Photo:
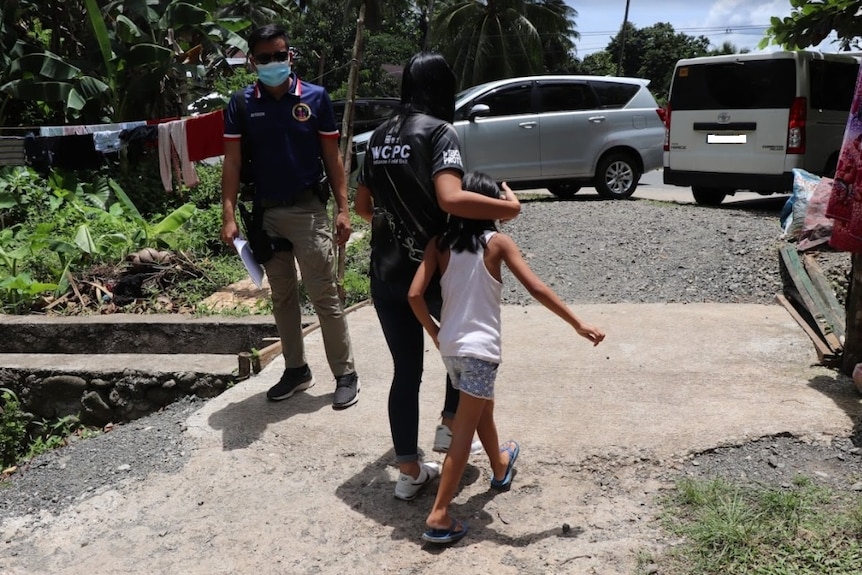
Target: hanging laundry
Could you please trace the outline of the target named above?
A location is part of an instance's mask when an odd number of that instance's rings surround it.
[[[96,151],[92,134],[48,137],[38,137],[29,133],[25,138],[25,156],[27,163],[39,172],[46,172],[51,168],[58,168],[71,170],[84,169],[95,169],[101,166],[103,158],[101,154]]]
[[[24,143],[26,164],[30,166],[38,172],[42,173],[46,173],[50,170],[52,162],[52,153],[49,145],[49,138],[40,138],[32,133],[28,133],[25,137]]]
[[[92,134],[96,132],[111,131],[121,131],[125,129],[129,129],[148,124],[145,120],[122,122],[114,123],[77,125],[57,126],[41,126],[39,135],[44,137],[68,135],[73,135]]]
[[[64,136],[56,138],[53,151],[52,167],[71,170],[84,169],[95,169],[100,167],[104,161],[102,155],[96,151],[94,139],[92,134],[84,134],[80,135]]]
[[[55,137],[59,136],[66,135],[70,127],[68,126],[43,126],[39,128],[39,132],[37,135],[40,137]],[[68,135],[73,135],[74,131],[73,133]]]
[[[132,162],[137,162],[144,154],[145,146],[158,146],[158,128],[154,125],[146,125],[128,129],[122,130],[119,137],[125,147],[127,159]]]
[[[0,166],[21,166],[25,165],[24,137],[0,137]]]
[[[209,158],[224,155],[223,137],[224,129],[224,119],[222,109],[213,112],[186,119],[186,132],[189,161],[199,161]]]
[[[105,131],[97,131],[92,133],[96,151],[103,153],[112,153],[119,152],[122,146],[122,143],[120,139],[121,130],[107,130]]]
[[[195,187],[199,182],[195,169],[189,158],[186,129],[187,125],[186,120],[178,120],[169,122],[158,124],[159,158],[161,180],[166,191],[173,191],[173,185],[171,170],[175,169],[179,172],[176,177],[177,181],[188,187]]]

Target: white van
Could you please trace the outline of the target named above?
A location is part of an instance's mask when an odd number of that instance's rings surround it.
[[[671,84],[667,113],[663,179],[665,184],[691,187],[696,203],[716,206],[739,189],[765,194],[790,192],[792,185],[792,168],[800,168],[819,175],[833,175],[847,122],[859,67],[859,57],[804,51],[715,56],[683,59],[676,64]]]

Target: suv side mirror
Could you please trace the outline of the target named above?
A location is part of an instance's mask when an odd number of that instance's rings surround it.
[[[468,114],[467,119],[472,122],[478,117],[487,116],[490,112],[490,107],[485,104],[475,104],[470,110]]]

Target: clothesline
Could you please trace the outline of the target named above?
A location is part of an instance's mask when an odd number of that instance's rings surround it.
[[[81,124],[41,125],[15,126],[0,126],[0,136],[5,135],[6,132],[12,132],[24,134],[31,132],[38,133],[44,130],[52,130],[74,128],[91,127],[95,129],[102,126],[102,130],[108,130],[110,126],[115,126],[123,124],[145,124],[154,125],[169,121],[191,119],[199,115],[190,115],[188,116],[173,116],[164,118],[145,120],[132,120],[124,122],[97,123]]]
[[[224,122],[222,109],[205,114],[180,118],[168,118],[157,120],[116,123],[57,126],[44,126],[25,131],[25,136],[0,135],[0,165],[28,165],[39,171],[46,171],[53,167],[69,169],[94,169],[100,166],[106,154],[115,153],[133,143],[158,144],[161,180],[166,191],[173,191],[172,171],[178,181],[189,187],[197,186],[198,180],[192,163],[223,155],[223,140]]]

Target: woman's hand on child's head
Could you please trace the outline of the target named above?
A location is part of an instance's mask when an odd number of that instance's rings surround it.
[[[506,182],[502,182],[501,187],[503,191],[503,199],[511,201],[518,201],[516,196],[513,191]]]
[[[517,197],[513,191],[506,182],[502,182],[501,187],[503,191],[503,195],[502,199],[514,202],[520,205],[520,203]],[[506,223],[512,219],[502,219],[500,223]]]

